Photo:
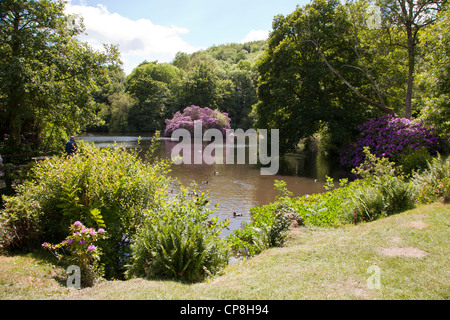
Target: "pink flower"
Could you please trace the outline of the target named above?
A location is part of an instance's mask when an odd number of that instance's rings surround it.
[[[97,248],[93,245],[89,245],[88,250],[91,251],[95,250]]]
[[[87,242],[84,240],[80,240],[79,244],[80,243],[82,245],[83,245]]]
[[[74,224],[74,226],[77,226],[84,227],[82,223],[80,221],[76,221]]]
[[[100,230],[99,228],[97,232],[99,233],[103,233],[106,231],[102,228],[100,228]]]
[[[89,233],[92,235],[95,235],[96,233],[97,232],[93,229],[91,229]]]

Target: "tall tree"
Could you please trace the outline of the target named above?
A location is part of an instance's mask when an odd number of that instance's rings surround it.
[[[0,103],[1,131],[10,136],[9,143],[13,145],[17,144],[24,133],[24,129],[38,137],[46,136],[47,142],[57,134],[65,136],[75,133],[86,125],[96,121],[96,117],[91,93],[95,87],[95,79],[104,76],[108,67],[118,67],[118,49],[112,46],[106,48],[106,53],[97,52],[76,38],[84,29],[81,21],[64,13],[65,2],[60,0],[1,0],[0,5]]]
[[[419,75],[419,81],[422,92],[419,98],[424,107],[421,111],[421,118],[425,119],[428,123],[434,124],[441,134],[450,135],[450,37],[450,8],[446,4],[446,10],[441,11],[438,17],[438,21],[434,24],[427,27],[422,30],[420,36],[423,43],[424,51],[424,62],[422,65],[422,71]]]
[[[357,125],[366,120],[374,112],[338,77],[329,71],[329,66],[341,70],[339,74],[356,90],[369,99],[376,101],[376,95],[370,88],[370,82],[359,70],[347,66],[357,64],[359,59],[353,48],[353,29],[348,17],[348,13],[338,1],[324,1],[318,0],[296,10],[288,16],[278,16],[274,19],[272,32],[268,42],[268,48],[258,66],[260,77],[258,85],[259,103],[255,106],[258,117],[257,128],[280,128],[280,152],[294,151],[300,139],[309,137],[319,131],[327,131],[331,138],[332,144],[338,148],[351,139],[351,133],[357,131]],[[322,52],[318,54],[318,45]]]
[[[381,8],[385,22],[392,27],[396,27],[406,33],[406,43],[402,44],[406,49],[408,54],[408,74],[404,115],[406,118],[410,118],[412,113],[412,103],[414,80],[415,71],[418,52],[417,48],[419,44],[419,31],[425,27],[435,22],[439,12],[441,11],[447,0],[380,0],[379,4]]]
[[[162,130],[164,127],[164,122],[165,118],[171,116],[178,110],[177,105],[179,90],[184,72],[171,64],[152,62],[144,62],[137,67],[130,75],[127,80],[127,92],[135,99],[135,103],[130,110],[128,122],[131,129],[141,131],[149,131]]]

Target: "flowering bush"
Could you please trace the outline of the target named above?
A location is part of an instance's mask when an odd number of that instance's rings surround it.
[[[202,126],[203,132],[208,129],[214,128],[220,130],[225,136],[226,129],[230,129],[230,119],[227,113],[221,113],[217,110],[213,110],[207,107],[202,108],[202,107],[191,105],[190,107],[186,107],[182,112],[177,111],[172,119],[166,119],[166,128],[164,132],[166,136],[170,136],[174,130],[182,128],[188,130],[193,136],[194,130],[194,121],[202,121]]]
[[[79,144],[80,152],[69,158],[64,155],[40,162],[29,172],[33,177],[16,186],[16,196],[4,197],[4,208],[0,217],[0,226],[7,236],[0,236],[0,245],[6,250],[30,250],[40,246],[45,241],[55,243],[65,238],[68,234],[68,228],[73,222],[78,220],[92,227],[108,229],[109,238],[100,242],[103,253],[101,259],[105,269],[105,278],[123,278],[124,263],[130,251],[128,242],[124,240],[124,235],[131,237],[136,231],[138,224],[142,221],[145,210],[155,205],[155,193],[157,189],[166,188],[169,182],[167,175],[169,165],[167,160],[155,161],[151,163],[143,161],[138,154],[138,149],[106,148],[101,149],[88,144]]]
[[[41,245],[45,248],[51,251],[59,260],[64,257],[58,251],[62,249],[67,250],[69,254],[65,256],[74,264],[80,267],[82,278],[83,285],[90,286],[94,283],[96,278],[103,276],[99,264],[100,254],[100,250],[94,243],[98,240],[103,239],[107,236],[103,228],[96,230],[92,228],[86,228],[80,221],[76,221],[70,228],[70,235],[65,238],[62,242],[55,245],[45,242]]]
[[[358,127],[360,131],[360,135],[357,139],[355,144],[350,145],[342,150],[341,155],[341,163],[344,167],[351,168],[357,167],[366,160],[363,150],[365,146],[369,147],[371,153],[380,158],[384,157],[392,161],[398,161],[404,155],[424,148],[429,154],[434,155],[444,147],[444,139],[435,134],[433,129],[427,128],[423,122],[401,118],[397,118],[387,115],[374,120],[369,121]]]

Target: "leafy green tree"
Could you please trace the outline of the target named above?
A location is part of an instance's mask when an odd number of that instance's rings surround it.
[[[118,59],[117,47],[110,46],[106,47],[106,53],[97,52],[76,38],[83,32],[83,24],[74,17],[64,14],[65,1],[38,0],[34,1],[20,0],[5,0],[0,2],[0,103],[1,131],[9,135],[7,143],[11,148],[17,147],[24,138],[24,134],[34,137],[35,147],[42,143],[44,148],[50,147],[51,143],[61,137],[65,139],[67,135],[74,134],[89,124],[96,122],[95,105],[91,94],[95,87],[95,79],[104,76],[108,66],[117,67]]]
[[[166,104],[170,97],[170,91],[165,83],[151,79],[150,75],[142,74],[138,78],[130,80],[127,91],[136,99],[136,102],[129,112],[129,123],[130,127],[137,131],[142,131],[153,132],[162,128],[164,121],[164,116],[166,112]]]
[[[126,92],[119,92],[112,94],[109,98],[109,102],[110,104],[108,109],[110,114],[108,125],[109,132],[125,132],[129,130],[129,112],[133,107],[135,103],[134,99]]]
[[[229,116],[232,120],[233,128],[238,128],[247,129],[252,127],[253,122],[249,115],[252,111],[252,107],[258,100],[256,92],[257,76],[256,72],[249,70],[242,70],[238,69],[230,72],[229,74],[230,84],[229,93],[222,101],[220,109],[225,112],[227,112]],[[239,62],[246,61],[249,63],[246,59]],[[242,66],[245,64],[239,64]]]
[[[188,74],[186,79],[182,85],[180,101],[180,104],[185,106],[194,105],[208,106],[212,109],[218,108],[219,83],[218,85],[219,79],[212,64],[202,61],[200,61],[198,65]]]
[[[177,105],[177,98],[182,79],[184,72],[173,65],[167,64],[159,64],[156,62],[144,62],[136,68],[128,78],[126,91],[135,99],[135,103],[130,109],[128,124],[131,129],[139,131],[151,131],[162,130],[164,126],[164,121],[167,116],[178,110]]]
[[[384,23],[393,28],[406,34],[406,42],[400,43],[407,51],[408,57],[408,73],[405,104],[404,118],[410,118],[412,113],[412,103],[414,80],[414,76],[416,72],[416,63],[419,52],[418,48],[419,44],[419,32],[425,27],[434,23],[439,13],[447,1],[445,0],[380,0],[378,3],[381,7],[383,13]]]
[[[423,69],[419,76],[419,82],[422,88],[421,97],[418,99],[425,105],[421,112],[421,117],[429,122],[434,124],[442,134],[450,135],[450,33],[450,11],[447,5],[447,9],[441,12],[436,23],[422,30],[420,36],[423,41],[425,52]]]
[[[376,99],[375,93],[369,89],[370,83],[363,73],[348,65],[357,65],[359,59],[353,48],[353,28],[345,8],[337,1],[318,1],[299,8],[288,16],[277,16],[274,21],[271,35],[268,41],[268,48],[258,65],[260,76],[258,87],[259,101],[255,108],[258,116],[257,128],[276,128],[280,130],[280,152],[294,151],[300,139],[309,137],[318,131],[327,132],[333,145],[337,148],[348,142],[356,131],[356,127],[375,112],[365,104],[342,79],[352,83],[353,88],[369,99]],[[331,64],[340,70],[341,77],[338,77],[328,69]],[[327,48],[319,50],[317,44]]]

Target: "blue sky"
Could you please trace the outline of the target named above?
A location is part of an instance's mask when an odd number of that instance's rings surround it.
[[[280,14],[288,14],[295,10],[296,6],[306,4],[310,0],[228,0],[224,1],[210,0],[161,0],[157,1],[133,0],[70,0],[66,12],[83,16],[87,34],[82,39],[89,42],[94,48],[100,49],[103,43],[118,44],[121,51],[124,64],[124,70],[128,75],[142,60],[168,62],[172,61],[178,51],[190,53],[216,45],[265,39],[272,28],[273,16]]]

